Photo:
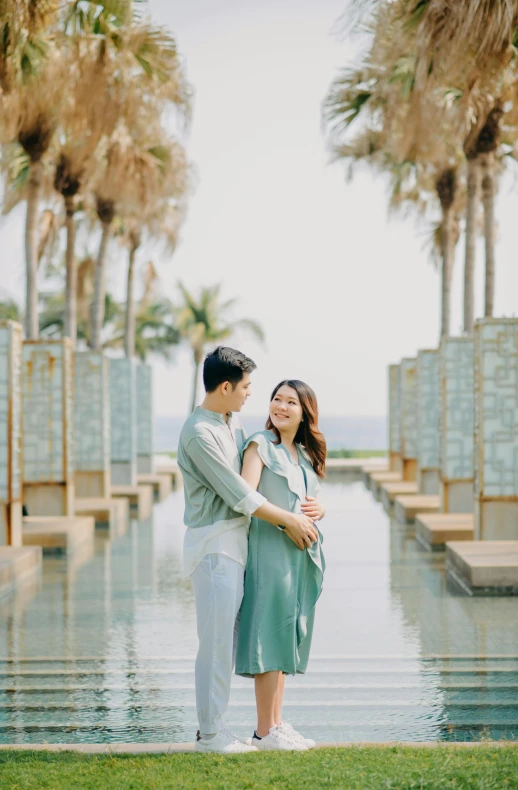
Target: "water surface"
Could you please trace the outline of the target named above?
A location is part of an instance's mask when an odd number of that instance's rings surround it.
[[[322,488],[329,515],[322,524],[327,565],[324,590],[318,604],[312,657],[307,675],[288,679],[285,716],[308,735],[323,741],[408,741],[518,738],[518,635],[515,598],[468,597],[448,588],[442,553],[431,554],[418,547],[411,529],[393,523],[361,483],[335,477]],[[189,581],[182,578],[181,560],[183,496],[179,491],[154,508],[152,520],[131,523],[126,534],[111,539],[108,532],[97,529],[95,549],[82,556],[45,558],[42,578],[0,601],[0,743],[84,742],[183,742],[192,740],[196,728],[193,665],[196,643],[194,600]],[[228,721],[241,734],[251,733],[254,725],[253,681],[235,678]]]

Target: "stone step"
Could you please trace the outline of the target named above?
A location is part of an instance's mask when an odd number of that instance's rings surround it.
[[[423,546],[430,550],[443,550],[447,541],[472,541],[474,537],[474,517],[472,513],[460,514],[445,513],[423,514],[419,513],[415,519],[415,525],[416,537]]]
[[[151,485],[153,489],[155,500],[160,502],[167,498],[173,491],[173,482],[171,474],[157,472],[152,474],[137,474],[137,481],[139,485]]]
[[[106,526],[117,535],[124,534],[129,524],[129,502],[128,498],[120,497],[90,497],[86,498],[76,498],[75,503],[75,511],[76,515],[93,517],[97,526]]]
[[[20,547],[0,546],[0,597],[10,592],[19,584],[36,574],[41,570],[42,560],[42,550],[40,546],[28,546]]]
[[[380,484],[380,499],[386,509],[390,510],[394,503],[396,497],[404,495],[417,495],[417,483],[405,481],[401,481],[399,482],[389,482]]]
[[[67,517],[45,516],[36,516],[23,518],[23,537],[24,545],[37,545],[42,547],[44,551],[59,551],[67,553],[71,553],[84,544],[94,544],[95,522],[93,517],[81,516]]]
[[[153,485],[141,484],[135,486],[129,485],[112,485],[111,490],[112,497],[121,497],[129,499],[130,510],[135,514],[136,518],[140,520],[149,518],[151,514],[153,505]]]
[[[396,497],[394,503],[394,513],[397,520],[404,524],[413,524],[417,514],[426,513],[435,513],[439,511],[440,505],[440,497],[436,495],[428,495],[419,494],[415,495],[404,495]]]
[[[518,595],[518,541],[505,541],[468,541],[464,542],[454,541],[446,543],[446,565],[448,573],[459,586],[467,593],[471,595],[481,594],[485,595],[492,594]]]
[[[157,455],[159,456],[155,456],[155,472],[158,474],[168,474],[172,479],[173,490],[178,490],[183,485],[183,480],[180,468],[176,460],[163,456]]]
[[[385,483],[392,483],[401,482],[403,478],[401,473],[393,471],[384,471],[380,472],[374,472],[368,475],[367,478],[366,485],[377,498],[380,494],[380,487]]]

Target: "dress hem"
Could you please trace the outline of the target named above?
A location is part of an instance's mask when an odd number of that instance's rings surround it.
[[[258,668],[257,671],[247,672],[241,672],[237,670],[235,672],[236,675],[252,679],[257,675],[264,674],[268,672],[279,671],[286,675],[294,676],[298,674],[306,674],[306,670],[298,670],[300,669],[292,670],[286,670],[277,666],[267,668]]]

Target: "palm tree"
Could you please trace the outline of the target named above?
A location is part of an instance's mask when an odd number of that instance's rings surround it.
[[[189,344],[192,353],[194,366],[191,411],[197,406],[199,372],[207,344],[219,343],[228,339],[241,329],[249,332],[260,342],[264,342],[264,334],[262,329],[256,321],[249,319],[228,320],[226,316],[235,305],[236,299],[220,302],[221,285],[206,286],[202,288],[198,296],[194,296],[183,284],[179,282],[179,288],[182,298],[182,302],[175,310],[178,329],[182,338]]]
[[[464,330],[472,333],[474,320],[474,278],[476,242],[481,185],[484,214],[486,293],[484,313],[491,316],[493,308],[495,256],[494,199],[496,188],[496,155],[500,142],[500,127],[503,106],[515,105],[516,63],[509,57],[510,47],[506,45],[503,50],[493,49],[490,60],[482,51],[499,25],[503,29],[510,19],[503,12],[499,20],[489,20],[489,6],[477,0],[461,0],[453,4],[444,0],[431,0],[421,3],[398,0],[390,3],[373,0],[357,0],[355,6],[372,10],[371,25],[374,35],[369,57],[369,82],[363,81],[363,91],[357,90],[354,104],[349,93],[349,112],[365,114],[364,105],[373,105],[383,117],[382,132],[384,139],[389,141],[392,152],[402,158],[414,157],[417,149],[427,149],[430,143],[437,148],[437,141],[449,138],[454,148],[460,149],[461,140],[467,168],[466,233],[464,278]],[[395,93],[384,85],[380,94],[379,81],[394,85],[399,81],[406,94],[406,110],[401,118],[393,108]],[[452,148],[449,159],[455,167],[459,162],[459,152]],[[480,24],[486,14],[484,26],[493,31],[487,40]],[[453,46],[452,42],[460,43],[459,32],[464,29],[462,46]],[[507,10],[518,5],[512,0],[506,4]],[[466,53],[466,46],[473,46],[473,52]],[[401,128],[394,130],[394,117]],[[333,98],[331,90],[326,108],[330,111],[329,99]],[[511,116],[507,113],[507,126],[511,124]],[[518,121],[513,117],[515,135]],[[447,118],[447,129],[441,126]]]
[[[495,0],[489,3],[484,0],[429,0],[417,3],[406,0],[397,0],[390,5],[407,37],[414,41],[416,61],[415,106],[419,108],[440,85],[456,85],[449,93],[454,96],[459,118],[459,133],[464,135],[464,149],[468,169],[467,188],[464,308],[464,330],[472,333],[474,320],[474,274],[478,208],[481,182],[484,214],[485,264],[485,316],[493,314],[495,263],[494,197],[496,189],[495,156],[500,140],[500,125],[504,107],[512,102],[514,115],[516,103],[515,94],[516,75],[515,50],[518,21],[518,0]],[[385,5],[376,0],[355,0],[356,9],[374,11],[376,17]]]
[[[157,161],[157,167],[153,168],[148,176],[146,202],[142,203],[138,200],[128,207],[121,207],[122,222],[126,225],[124,235],[129,250],[126,297],[125,353],[128,358],[135,354],[135,316],[134,287],[136,256],[144,238],[163,243],[166,252],[172,255],[176,248],[180,227],[186,215],[186,194],[188,186],[188,170],[186,156],[182,146],[172,140],[152,149]]]
[[[101,332],[103,324],[104,290],[105,273],[109,246],[113,233],[118,208],[124,213],[124,206],[149,205],[153,199],[152,188],[156,174],[161,168],[161,157],[152,144],[142,139],[136,139],[134,129],[131,135],[125,127],[119,127],[111,140],[102,166],[99,170],[94,188],[97,215],[102,227],[102,233],[96,265],[94,292],[91,310],[91,347],[95,350],[101,350],[102,345]]]
[[[412,205],[424,208],[427,202],[426,195],[435,194],[441,207],[440,242],[441,258],[441,337],[450,333],[450,293],[455,244],[454,231],[456,207],[459,195],[457,174],[459,150],[448,115],[438,106],[434,95],[416,113],[411,113],[417,66],[407,34],[401,35],[391,7],[380,13],[371,52],[359,69],[344,69],[332,83],[323,106],[324,121],[328,128],[334,160],[346,160],[350,170],[359,161],[369,164],[378,172],[390,173],[391,184],[391,208]],[[363,131],[351,140],[348,129],[361,117],[364,124]]]
[[[73,84],[72,99],[62,123],[54,186],[63,196],[67,220],[67,334],[73,338],[75,334],[76,313],[75,294],[75,241],[76,229],[74,215],[79,205],[79,196],[93,178],[95,166],[103,168],[103,143],[111,139],[120,123],[133,131],[139,124],[145,109],[148,124],[153,113],[157,119],[171,103],[185,115],[189,113],[190,90],[184,78],[174,38],[165,30],[136,15],[133,0],[91,2],[85,11],[84,3],[75,1],[65,18],[65,39],[71,54],[70,72]],[[117,206],[110,195],[96,194],[96,207],[102,230],[98,259],[98,271],[95,302],[92,312],[96,328],[92,340],[99,348],[98,332],[103,323],[102,314],[105,262]],[[114,170],[107,161],[105,175],[115,178]],[[124,186],[119,183],[122,194],[119,205],[124,197]]]
[[[27,155],[29,162],[26,195],[27,207],[25,229],[26,284],[25,330],[27,338],[35,338],[38,334],[37,301],[38,212],[44,176],[43,162],[52,141],[63,100],[61,62],[60,53],[50,46],[51,40],[50,30],[58,8],[58,3],[46,0],[2,0],[0,12],[0,143],[5,144],[16,140]]]

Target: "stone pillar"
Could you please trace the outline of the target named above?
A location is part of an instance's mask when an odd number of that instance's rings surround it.
[[[110,407],[111,459],[111,479],[113,485],[137,485],[136,468],[136,376],[135,372],[136,364],[135,360],[126,358],[110,359]]]
[[[417,389],[416,385],[417,375],[415,358],[405,358],[401,361],[400,370],[401,425],[401,450],[403,481],[415,481],[417,473]]]
[[[389,471],[402,472],[401,449],[401,421],[400,398],[400,365],[390,365],[388,369],[389,417]]]
[[[154,472],[153,431],[152,373],[152,369],[150,365],[141,363],[136,365],[136,400],[137,406],[136,410],[137,426],[137,474],[150,474]]]
[[[437,495],[439,491],[439,448],[440,424],[439,352],[437,350],[420,350],[417,357],[417,399],[418,471],[417,475],[418,491],[426,495]]]
[[[442,340],[440,348],[441,416],[441,439],[440,443],[441,477],[440,492],[442,513],[469,513],[473,511],[473,481],[474,421],[473,417],[474,405],[474,347],[472,337],[449,337]]]
[[[21,372],[22,346],[22,327],[13,321],[1,321],[0,326],[0,545],[22,546],[22,468],[21,445]]]
[[[477,320],[475,331],[475,431],[476,443],[475,466],[475,540],[518,540],[518,318]]]
[[[91,351],[75,353],[74,419],[75,429],[74,461],[75,471],[75,493],[78,498],[97,497],[111,497],[110,458],[110,414],[109,391],[109,361],[102,353]]]
[[[23,344],[23,365],[22,376],[23,398],[23,500],[30,516],[74,516],[73,435],[72,389],[73,385],[73,355],[71,341],[66,338],[61,340],[26,340]]]

